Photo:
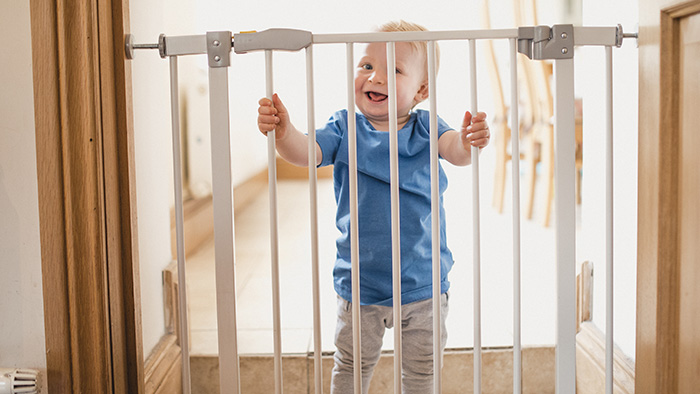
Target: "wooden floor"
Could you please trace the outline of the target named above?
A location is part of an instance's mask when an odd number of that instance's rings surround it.
[[[309,223],[309,195],[307,182],[303,180],[278,181],[279,236],[281,295],[282,348],[284,353],[305,353],[312,348],[312,300]],[[272,325],[271,276],[268,205],[268,193],[264,193],[235,217],[235,232],[237,313],[239,351],[243,354],[269,353],[273,351]],[[484,347],[512,346],[512,220],[509,207],[511,203],[507,196],[505,214],[498,214],[489,206],[491,185],[489,176],[483,176],[481,181],[482,195],[481,224],[482,309],[482,343]],[[445,197],[448,231],[448,243],[455,257],[455,265],[450,275],[452,283],[448,327],[450,348],[467,348],[473,345],[472,248],[471,169],[445,167],[451,182]],[[538,220],[522,220],[522,337],[524,345],[546,345],[554,343],[555,322],[554,318],[555,298],[554,235],[552,228],[543,228]],[[187,260],[187,281],[192,355],[217,355],[217,335],[213,240]],[[333,350],[336,296],[332,286],[332,269],[335,256],[335,239],[338,233],[334,225],[335,205],[331,180],[322,178],[319,182],[319,245],[320,251],[322,336],[323,350]],[[385,348],[392,348],[393,342],[391,329],[385,338]],[[491,174],[488,165],[482,165],[483,174]]]

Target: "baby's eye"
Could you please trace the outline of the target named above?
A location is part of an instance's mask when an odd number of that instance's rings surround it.
[[[367,63],[360,65],[360,67],[364,70],[372,70],[373,68],[371,64]]]
[[[395,71],[396,74],[400,74],[403,72],[398,68],[396,68]]]

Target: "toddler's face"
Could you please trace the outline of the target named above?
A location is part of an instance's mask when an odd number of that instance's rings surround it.
[[[388,130],[388,89],[386,47],[385,43],[372,43],[365,46],[363,55],[358,64],[355,80],[355,98],[357,107],[378,130]],[[406,123],[409,111],[418,103],[427,98],[428,86],[424,60],[422,54],[409,43],[399,41],[396,45],[396,69],[397,113],[399,120],[399,127]]]

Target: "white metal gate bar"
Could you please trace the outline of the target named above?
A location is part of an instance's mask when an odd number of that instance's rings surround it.
[[[482,346],[481,343],[481,274],[480,241],[480,207],[479,178],[479,148],[471,146],[471,153],[472,178],[473,228],[473,270],[474,336],[474,348],[473,373],[474,377],[473,384],[475,394],[481,394],[481,388]],[[476,41],[472,39],[469,42],[470,64],[470,79],[471,107],[472,117],[477,116],[478,110],[477,80],[476,61]]]
[[[511,63],[511,116],[513,188],[513,236],[514,360],[513,393],[521,393],[522,383],[520,268],[519,165],[516,50],[532,45],[519,29],[498,30],[339,34],[313,35],[309,32],[295,31],[282,39],[274,34],[258,42],[255,38],[236,41],[236,53],[265,49],[267,68],[267,94],[272,95],[272,50],[307,50],[307,76],[309,135],[309,161],[314,301],[314,348],[316,393],[322,393],[318,261],[316,159],[313,90],[312,43],[345,43],[347,52],[348,105],[353,313],[354,368],[355,394],[362,391],[357,194],[356,129],[354,112],[353,42],[387,42],[387,59],[389,66],[395,62],[394,42],[413,41],[428,41],[428,59],[430,114],[431,197],[433,258],[433,308],[434,390],[440,394],[442,356],[441,341],[438,155],[436,101],[436,40],[469,40],[471,69],[473,114],[477,114],[475,50],[475,39],[509,39]],[[187,310],[185,294],[184,239],[182,232],[182,205],[179,151],[179,120],[177,94],[177,55],[207,54],[209,61],[210,104],[218,325],[220,372],[221,392],[239,394],[240,390],[240,373],[237,344],[234,251],[233,190],[231,180],[230,136],[227,68],[230,63],[230,32],[209,32],[206,36],[160,37],[158,45],[133,45],[128,38],[127,57],[133,58],[133,49],[158,47],[162,57],[170,57],[176,212],[180,293],[180,324],[183,335],[183,390],[189,391],[189,362],[187,352]],[[575,266],[574,145],[573,59],[554,57],[555,99],[555,194],[557,277],[556,392],[562,394],[575,392]],[[563,55],[575,46],[590,45],[606,46],[606,276],[606,394],[612,394],[613,317],[612,114],[612,46],[620,46],[624,37],[636,37],[636,34],[625,35],[619,27],[571,27],[572,42],[560,50]],[[472,148],[475,219],[475,337],[474,392],[481,391],[480,288],[478,279],[479,254],[478,227],[478,148]],[[279,322],[279,271],[273,259],[273,292],[277,292],[275,310],[276,393],[281,393],[281,342]],[[271,226],[273,255],[277,255],[276,230],[276,189],[271,185]],[[397,229],[391,245],[400,251],[398,215],[394,224],[394,210],[398,211],[398,198],[392,191],[392,227]],[[400,375],[401,346],[399,330],[396,352],[395,374]],[[398,177],[398,164],[392,154],[392,187]],[[390,134],[397,134],[395,108]],[[388,97],[395,103],[396,95],[394,81]],[[531,46],[539,60],[543,46]],[[395,308],[396,319],[395,326],[400,327],[400,308]],[[269,152],[274,153],[274,133],[268,146]],[[394,288],[395,300],[400,299],[400,288]],[[556,30],[549,40],[558,40]],[[400,386],[400,378],[395,378],[395,386]],[[269,167],[274,175],[274,160]],[[400,259],[395,263],[400,269]]]
[[[176,55],[169,58],[170,79],[172,139],[175,204],[177,262],[178,270],[178,282],[181,290],[185,288],[186,280],[184,230],[183,195],[181,153],[181,139],[178,76],[178,59]],[[189,355],[189,345],[187,308],[180,308],[179,319],[180,342],[182,362],[182,384],[183,394],[189,394],[191,390]],[[178,291],[178,300],[180,305],[187,305],[187,291]]]
[[[613,286],[614,283],[613,278],[614,273],[613,264],[613,171],[613,123],[612,100],[613,96],[612,83],[612,46],[605,46],[605,83],[606,87],[605,100],[606,142],[606,222],[606,342],[605,347],[606,353],[605,364],[606,368],[605,377],[605,382],[606,394],[613,394],[613,359],[614,343],[613,320],[613,303],[614,299]]]
[[[518,94],[517,71],[517,40],[513,38],[509,40],[510,56],[510,85],[511,91],[510,114],[511,144],[511,157],[516,159],[511,159],[512,169],[512,197],[513,211],[512,215],[513,223],[513,237],[512,241],[513,249],[513,394],[520,394],[522,390],[522,360],[521,337],[521,257],[520,204],[519,133]]]
[[[276,132],[273,130],[267,133],[268,179],[269,203],[270,243],[273,314],[274,369],[275,383],[275,394],[281,394],[282,390],[282,377],[281,336],[279,261],[278,223],[277,202],[276,139]],[[273,79],[273,56],[271,50],[265,50],[265,65],[266,95],[271,101],[274,92]]]
[[[361,323],[360,272],[359,249],[359,233],[357,165],[357,148],[356,137],[357,133],[355,112],[354,71],[354,48],[352,43],[346,43],[347,84],[348,151],[349,161],[349,191],[351,223],[350,227],[351,237],[351,262],[352,312],[353,338],[354,394],[362,394],[361,340]]]
[[[307,110],[308,144],[308,158],[310,205],[310,225],[312,276],[313,310],[313,331],[314,353],[314,372],[315,394],[321,394],[323,389],[322,378],[322,350],[320,300],[319,245],[318,238],[317,167],[315,116],[313,65],[313,47],[309,45],[306,49]]]
[[[401,285],[400,207],[399,202],[399,179],[397,105],[396,80],[396,66],[395,45],[394,41],[386,43],[387,63],[388,100],[389,120],[390,162],[391,227],[392,237],[392,288],[394,331],[394,394],[401,394],[402,348],[402,308]]]
[[[440,300],[441,288],[440,246],[439,173],[439,164],[437,106],[437,85],[436,81],[437,67],[437,53],[435,41],[428,41],[427,45],[428,53],[430,128],[430,170],[431,192],[431,225],[432,267],[433,335],[433,367],[434,393],[441,393],[442,382],[441,315],[441,304]]]

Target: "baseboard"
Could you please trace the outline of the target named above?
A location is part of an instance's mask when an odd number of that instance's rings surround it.
[[[185,247],[185,256],[189,255],[198,249],[206,242],[212,238],[213,230],[213,213],[212,196],[208,195],[200,198],[194,198],[183,202],[184,231]],[[175,212],[174,214],[174,207],[171,211],[171,251],[173,259],[176,259],[177,253]]]
[[[145,365],[145,389],[147,394],[169,394],[182,392],[181,368],[182,364],[181,349],[174,334],[166,334],[159,342],[147,359]]]
[[[188,256],[195,252],[202,246],[213,239],[213,199],[211,194],[206,196],[195,198],[191,198],[183,202],[184,231],[185,245],[185,256]],[[255,198],[263,194],[267,188],[267,171],[266,169],[249,178],[245,181],[234,188],[234,212],[240,211],[250,204]],[[175,213],[173,208],[171,211],[171,251],[173,259],[176,259],[177,254]]]
[[[264,169],[240,184],[234,187],[234,211],[237,212],[245,208],[257,198],[264,194],[267,189],[268,178],[267,169]]]
[[[581,326],[581,330],[577,336],[577,353],[576,357],[577,369],[576,377],[578,394],[597,394],[605,392],[605,338],[601,331],[591,322],[584,322]],[[627,394],[634,394],[635,363],[616,346],[613,354],[613,365],[614,375],[613,379],[614,393]]]
[[[576,377],[578,394],[600,394],[605,392],[605,337],[599,329],[591,322],[593,267],[591,262],[586,261],[582,264],[580,273],[577,277],[577,330]],[[613,379],[614,393],[625,394],[634,394],[634,379],[635,375],[634,364],[619,348],[615,347],[613,357],[613,363],[614,375]]]
[[[177,269],[177,264],[173,261],[163,272],[165,326],[166,332],[152,351],[145,362],[145,388],[147,394],[166,394],[182,392],[182,354],[179,324],[179,305]]]
[[[308,171],[309,171],[308,167],[300,167],[289,163],[280,157],[278,155],[276,161],[278,179],[308,179],[309,177]],[[317,178],[332,178],[333,166],[326,166],[324,167],[317,168]]]
[[[592,316],[592,297],[593,275],[593,265],[590,261],[584,261],[581,265],[580,273],[576,276],[576,289],[577,311],[577,333],[581,331],[581,323],[591,320]]]
[[[181,336],[179,322],[179,287],[177,269],[177,262],[173,261],[163,272],[163,294],[164,304],[165,330],[166,334],[172,334],[175,336],[178,346],[180,343],[180,338]]]
[[[195,252],[202,246],[213,239],[213,200],[211,194],[196,198],[191,198],[183,202],[184,231],[185,243],[185,255],[188,256]],[[256,198],[265,193],[267,189],[268,175],[266,168],[234,188],[234,211],[238,212],[246,207]],[[281,180],[286,179],[308,179],[308,168],[295,166],[277,156],[277,178]],[[175,214],[174,209],[171,209],[171,252],[174,260],[177,256]],[[317,178],[332,178],[332,165],[317,169]]]

